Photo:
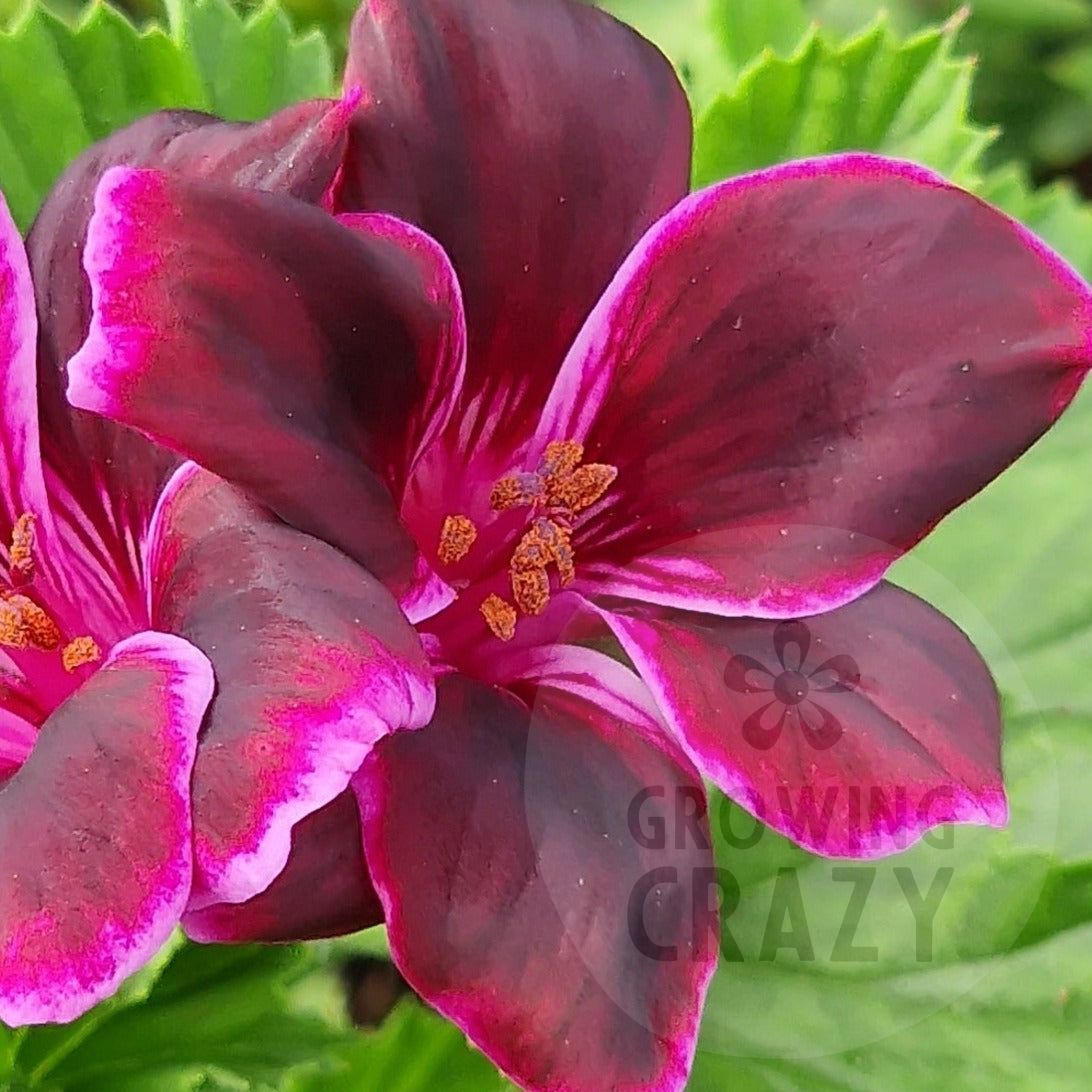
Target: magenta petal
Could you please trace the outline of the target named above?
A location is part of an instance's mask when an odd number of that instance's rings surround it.
[[[528,1089],[682,1089],[689,1069],[705,990],[715,964],[717,934],[712,859],[704,816],[705,796],[695,772],[643,741],[627,722],[576,693],[580,687],[540,688],[530,708],[506,693],[453,674],[440,682],[437,717],[423,732],[395,734],[378,745],[353,784],[360,800],[367,860],[385,910],[392,956],[412,988],[460,1027],[508,1075]]]
[[[3,415],[0,437],[0,547],[6,550],[14,523],[23,512],[42,513],[44,518],[49,519],[39,448],[35,356],[37,328],[33,293],[27,259],[20,234],[0,193],[0,411]]]
[[[162,167],[192,177],[210,178],[223,184],[282,193],[318,202],[336,172],[342,156],[347,119],[356,100],[303,102],[256,124],[226,123],[202,114],[178,111],[158,113],[145,118],[94,145],[67,169],[46,199],[27,241],[41,325],[38,368],[43,453],[52,492],[71,495],[70,513],[58,512],[58,520],[72,527],[66,537],[86,555],[80,562],[90,571],[104,571],[121,587],[122,615],[139,608],[139,556],[133,556],[132,541],[139,543],[162,483],[179,460],[172,452],[157,448],[133,432],[87,414],[74,412],[65,399],[65,365],[86,336],[92,301],[81,258],[96,187],[106,169],[119,164]]]
[[[715,613],[789,617],[847,602],[876,582],[892,560],[919,540],[944,515],[984,486],[1043,433],[1072,398],[1092,361],[1092,296],[1081,280],[1026,230],[977,199],[918,167],[870,156],[852,155],[789,164],[727,182],[688,198],[651,230],[628,259],[572,349],[544,416],[539,439],[583,438],[590,458],[619,469],[603,515],[578,549],[587,590]]]
[[[90,294],[80,260],[93,208],[93,196],[104,173],[113,166],[152,167],[241,188],[284,194],[318,204],[337,171],[343,154],[347,124],[356,97],[338,102],[322,100],[298,104],[254,125],[224,122],[208,115],[184,111],[159,112],[142,119],[95,144],[69,166],[50,192],[27,238],[41,314],[48,318],[43,335],[43,380],[56,384],[57,407],[63,407],[64,365],[82,342],[90,314]]]
[[[217,674],[217,694],[210,709],[194,774],[194,817],[197,873],[191,909],[217,902],[243,902],[267,888],[289,859],[293,825],[339,796],[377,740],[394,729],[421,727],[432,715],[434,696],[430,671],[416,635],[383,585],[332,547],[289,528],[226,483],[187,463],[168,486],[150,532],[149,579],[155,624],[184,636],[207,653]]]
[[[292,846],[287,865],[266,890],[242,904],[218,903],[184,915],[183,926],[189,938],[202,942],[302,941],[351,933],[383,922],[382,908],[372,885],[364,857],[358,808],[352,792],[347,790],[326,806],[306,817],[292,829]]]
[[[191,885],[190,778],[201,720],[212,693],[213,679],[207,660],[182,638],[154,633],[143,633],[117,644],[101,668],[45,722],[31,757],[0,793],[0,1019],[11,1025],[72,1020],[104,998],[154,954],[177,924]]]
[[[179,180],[164,173],[116,169],[107,174],[100,189],[85,258],[95,304],[89,339],[69,364],[71,403],[133,426],[248,489],[290,523],[345,550],[401,594],[413,583],[418,558],[387,491],[419,446],[406,451],[408,421],[417,423],[410,440],[423,441],[430,429],[429,406],[443,412],[435,380],[456,382],[462,368],[462,315],[453,274],[440,250],[417,231],[384,218],[357,218],[350,228],[300,202]]]
[[[496,415],[503,409],[506,435],[528,434],[569,344],[626,253],[649,225],[687,192],[692,125],[686,99],[668,62],[647,42],[591,5],[560,0],[420,0],[414,3],[373,2],[362,5],[353,26],[345,86],[362,85],[365,99],[354,120],[337,200],[342,209],[388,211],[425,229],[450,253],[466,296],[470,335],[469,407],[475,412],[461,433],[467,447],[488,441]]]
[[[949,821],[1004,826],[1007,810],[1001,772],[1001,718],[996,690],[987,666],[956,625],[909,593],[884,582],[853,603],[822,615],[790,622],[722,618],[666,609],[603,614],[656,696],[665,716],[703,773],[764,822],[812,851],[830,856],[870,857],[905,849],[933,826]],[[810,642],[810,653],[798,670],[780,665],[777,646],[787,626],[804,627]],[[739,686],[734,660],[760,663],[773,679],[765,692]]]

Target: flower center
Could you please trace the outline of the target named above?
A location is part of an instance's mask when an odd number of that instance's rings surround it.
[[[15,521],[9,553],[10,589],[0,589],[0,646],[18,651],[33,650],[55,653],[63,641],[61,629],[47,611],[25,592],[35,576],[34,535],[35,516],[25,512]],[[80,636],[69,642],[61,651],[62,664],[68,673],[101,659],[101,651],[91,636]]]
[[[530,523],[511,555],[508,572],[513,604],[493,592],[481,603],[480,612],[489,630],[501,640],[513,638],[519,613],[533,617],[544,612],[551,598],[550,570],[553,566],[563,587],[571,583],[575,575],[575,558],[572,542],[575,517],[601,499],[617,476],[617,468],[606,464],[583,464],[584,446],[575,441],[566,440],[550,442],[536,471],[511,473],[494,482],[490,496],[490,509],[496,514],[523,507],[530,510]],[[437,553],[441,563],[452,564],[465,558],[478,536],[478,527],[467,515],[458,514],[445,517]]]

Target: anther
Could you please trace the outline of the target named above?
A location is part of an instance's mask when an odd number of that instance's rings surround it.
[[[494,484],[490,496],[490,506],[493,511],[504,511],[518,507],[532,506],[543,501],[546,495],[545,483],[539,474],[521,473],[504,476]]]
[[[11,574],[29,582],[33,578],[35,565],[33,553],[35,517],[29,513],[24,513],[18,517],[13,527],[9,554]]]
[[[478,536],[478,530],[474,522],[464,515],[449,515],[445,519],[441,530],[438,551],[439,560],[445,564],[453,564],[463,559],[469,552]]]
[[[0,598],[0,646],[17,650],[26,649],[30,643],[22,612],[5,598]]]
[[[483,602],[479,609],[488,627],[497,638],[506,641],[510,640],[514,637],[517,618],[517,613],[514,607],[496,594],[490,594]]]
[[[81,636],[70,642],[62,652],[62,665],[67,672],[72,673],[80,667],[100,661],[102,654],[97,644],[90,636]]]
[[[518,569],[513,565],[510,571],[510,580],[513,596],[518,607],[526,616],[537,616],[544,611],[550,600],[550,591],[549,578],[544,567]]]
[[[564,475],[554,474],[547,479],[548,504],[564,509],[573,514],[592,506],[603,496],[617,477],[617,468],[606,464],[585,464]]]
[[[570,440],[554,441],[547,444],[543,459],[543,472],[547,475],[563,475],[571,472],[582,462],[584,451],[583,445],[576,441]]]
[[[36,603],[25,595],[13,594],[4,598],[0,615],[0,643],[16,649],[31,647],[44,651],[52,651],[58,648],[61,642],[61,633],[53,619]]]

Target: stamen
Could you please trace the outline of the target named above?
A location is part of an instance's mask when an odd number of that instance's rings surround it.
[[[453,564],[464,558],[469,552],[478,536],[478,530],[474,522],[464,515],[450,515],[445,518],[441,531],[438,553],[439,560],[445,564]]]
[[[509,475],[498,480],[493,486],[490,497],[490,505],[493,511],[504,511],[518,507],[532,506],[545,500],[546,492],[545,482],[539,474],[522,473]]]
[[[550,590],[549,579],[545,568],[518,569],[513,566],[510,572],[511,587],[516,604],[525,615],[536,616],[544,611],[550,600]]]
[[[18,650],[26,649],[29,644],[29,638],[21,611],[6,599],[0,599],[0,646]]]
[[[546,569],[551,564],[557,564],[563,585],[569,583],[574,576],[574,562],[570,532],[552,520],[539,517],[519,541],[510,563],[510,578],[515,602],[522,612],[529,615],[540,615],[550,600],[549,580]]]
[[[548,504],[565,509],[574,515],[596,503],[606,492],[617,476],[617,468],[606,464],[585,464],[564,475],[551,475],[547,480]]]
[[[509,576],[515,606],[525,615],[539,615],[546,609],[551,597],[549,567],[556,566],[561,586],[569,585],[575,578],[575,559],[572,544],[572,517],[600,501],[619,474],[616,467],[599,463],[583,465],[584,445],[574,440],[561,440],[548,443],[536,473],[518,472],[501,477],[493,486],[490,497],[491,508],[498,512],[520,507],[532,507],[533,522],[518,543],[509,563]],[[493,632],[507,640],[513,635],[517,618],[516,609],[498,596],[492,595],[482,604],[481,611]]]
[[[61,633],[53,619],[36,603],[25,595],[13,594],[3,599],[3,609],[0,614],[0,643],[16,649],[31,647],[44,651],[52,651],[58,648],[61,642]]]
[[[493,634],[498,638],[505,641],[511,640],[514,636],[517,618],[516,610],[512,606],[499,596],[491,593],[483,602],[480,607],[480,612]]]
[[[553,441],[547,444],[543,459],[543,472],[547,475],[562,475],[570,473],[582,462],[584,451],[583,445],[576,441],[570,440],[563,441]]]
[[[9,555],[11,573],[20,577],[25,581],[29,581],[33,578],[35,565],[33,553],[35,516],[30,513],[22,513],[13,526]]]
[[[70,673],[83,666],[100,661],[102,654],[97,644],[90,636],[81,636],[70,642],[64,649],[62,653],[62,663],[65,670]]]

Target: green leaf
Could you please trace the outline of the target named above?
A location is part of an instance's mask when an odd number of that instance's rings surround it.
[[[337,1053],[333,1061],[319,1072],[294,1079],[287,1092],[428,1092],[440,1088],[454,1092],[500,1092],[511,1087],[486,1058],[469,1045],[460,1030],[411,998],[401,1001],[377,1032],[354,1034]]]
[[[712,0],[711,11],[716,35],[735,64],[737,69],[742,69],[755,57],[768,48],[776,53],[791,53],[807,30],[809,22],[802,0],[765,0],[761,3],[755,3],[751,0]]]
[[[184,50],[193,54],[207,89],[214,113],[241,120],[257,120],[278,107],[302,99],[330,93],[335,81],[329,51],[321,34],[316,30],[299,39],[292,36],[288,19],[276,0],[267,1],[249,18],[244,20],[226,0],[206,0],[202,3],[181,5],[173,26]]]
[[[179,6],[170,33],[156,26],[140,30],[107,3],[92,2],[74,24],[63,20],[35,3],[11,30],[0,31],[0,184],[19,224],[26,228],[52,183],[68,163],[93,142],[149,112],[170,107],[198,108],[242,121],[260,117],[301,98],[331,94],[333,83],[331,62],[324,42],[315,32],[302,39],[294,37],[286,19],[273,2],[265,4],[250,20],[241,20],[225,0],[195,0]]]
[[[344,1040],[341,1031],[294,1007],[288,986],[312,967],[311,955],[301,948],[212,948],[189,944],[182,946],[154,981],[137,997],[119,1005],[109,1002],[69,1028],[32,1030],[15,1058],[23,1077],[71,1092],[113,1092],[117,1090],[280,1089],[298,1067],[315,1065]],[[36,1037],[60,1033],[76,1039],[68,1049],[42,1055]]]
[[[599,6],[631,25],[660,48],[673,63],[695,109],[701,108],[735,78],[738,68],[715,29],[715,5],[722,0],[671,0],[670,4],[659,0],[598,0]]]
[[[845,43],[833,41],[818,29],[810,32],[787,59],[766,50],[746,68],[735,87],[717,97],[697,121],[694,173],[697,186],[791,159],[846,150],[869,150],[924,163],[965,185],[977,180],[977,160],[993,138],[993,131],[971,124],[966,113],[973,71],[972,61],[952,56],[956,24],[928,30],[906,41],[897,38],[882,19]]]

